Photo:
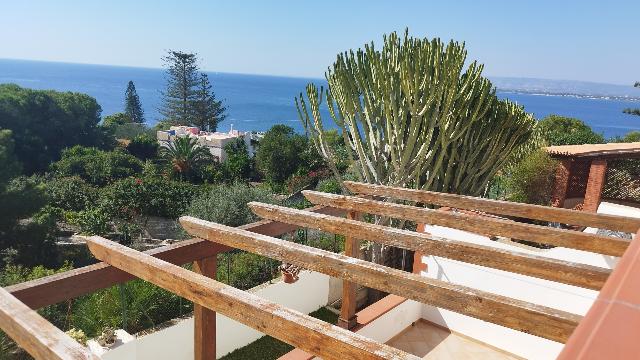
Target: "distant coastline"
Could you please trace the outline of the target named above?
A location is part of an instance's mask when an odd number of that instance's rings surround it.
[[[497,91],[504,93],[521,94],[536,96],[549,96],[566,97],[586,99],[616,100],[623,101],[636,102],[640,102],[640,96],[627,96],[605,95],[580,94],[576,93],[548,92],[544,92],[531,90],[513,89],[497,88]]]
[[[579,118],[607,137],[623,135],[632,130],[640,130],[640,118],[621,113],[626,107],[640,107],[640,89],[622,85],[569,81],[523,78],[496,77],[488,76],[496,87],[498,96],[515,101],[538,118],[553,114]],[[0,83],[13,83],[30,88],[80,92],[89,94],[97,99],[103,110],[103,116],[122,111],[125,88],[129,80],[134,81],[144,109],[148,126],[159,120],[160,90],[165,86],[163,69],[134,67],[0,59]],[[217,97],[223,99],[228,109],[228,117],[220,126],[220,130],[227,131],[233,123],[234,128],[246,131],[265,131],[275,124],[281,123],[291,126],[301,134],[304,130],[297,116],[294,98],[304,91],[307,84],[312,82],[319,86],[326,86],[325,79],[208,72]],[[321,114],[329,127],[332,123],[327,110]]]

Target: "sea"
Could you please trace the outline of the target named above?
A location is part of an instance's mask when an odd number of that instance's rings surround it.
[[[161,92],[166,82],[163,69],[32,61],[5,59],[0,59],[0,83],[14,83],[27,88],[82,92],[95,97],[103,109],[102,116],[122,111],[124,107],[124,94],[129,80],[134,82],[144,108],[147,125],[154,125],[160,118],[158,110],[161,100]],[[632,130],[640,130],[640,117],[624,114],[621,110],[631,107],[640,108],[640,89],[635,89],[630,86],[628,90],[618,85],[589,83],[576,91],[566,90],[576,88],[572,82],[538,80],[534,83],[538,87],[532,87],[532,79],[506,78],[492,79],[497,87],[497,96],[515,101],[539,119],[551,114],[555,114],[579,118],[607,138],[623,135]],[[302,133],[304,129],[299,119],[294,100],[305,88],[308,83],[314,83],[318,86],[327,86],[324,79],[303,78],[212,72],[208,72],[216,97],[222,100],[227,109],[227,119],[219,125],[220,132],[232,128],[244,131],[265,131],[275,124],[287,124]],[[325,109],[322,114],[327,124],[333,123]],[[611,88],[619,92],[613,95],[603,90]]]

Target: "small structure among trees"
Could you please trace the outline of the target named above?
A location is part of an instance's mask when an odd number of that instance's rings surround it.
[[[589,144],[579,145],[550,146],[545,149],[551,156],[559,160],[556,176],[554,191],[552,199],[552,205],[558,207],[575,207],[584,211],[596,212],[600,203],[607,182],[616,181],[617,176],[630,176],[621,172],[620,166],[608,170],[608,162],[630,159],[636,159],[640,157],[640,142],[628,143]],[[630,179],[625,179],[624,186],[616,187],[615,192],[610,194],[619,200],[629,200],[640,199],[640,186]],[[584,199],[582,203],[565,203],[569,199]]]

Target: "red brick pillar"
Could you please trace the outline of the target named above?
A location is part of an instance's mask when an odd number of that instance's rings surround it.
[[[552,197],[552,206],[557,207],[564,207],[564,202],[567,196],[569,181],[571,174],[571,168],[573,163],[573,159],[564,159],[560,161],[556,170],[554,191]]]
[[[585,193],[583,211],[594,212],[595,214],[600,203],[602,192],[604,186],[606,175],[607,165],[607,161],[603,159],[595,159],[591,162],[589,176]]]

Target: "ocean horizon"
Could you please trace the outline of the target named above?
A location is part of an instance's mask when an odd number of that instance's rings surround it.
[[[152,127],[160,118],[158,110],[161,102],[161,90],[165,87],[164,69],[67,63],[6,59],[0,59],[0,83],[14,83],[26,88],[81,92],[95,97],[103,110],[103,117],[123,110],[125,90],[130,79],[134,82],[145,112],[146,123]],[[582,120],[607,138],[623,135],[632,130],[640,130],[640,117],[624,114],[622,110],[629,107],[640,107],[640,90],[617,85],[582,82],[519,78],[490,78],[496,86],[498,96],[518,103],[539,119],[551,114],[574,117]],[[324,79],[213,72],[206,72],[209,76],[217,98],[222,99],[227,109],[227,119],[219,125],[219,131],[226,131],[231,127],[246,131],[265,131],[275,124],[287,124],[300,133],[304,130],[297,113],[294,98],[304,91],[307,84],[312,82],[319,86],[327,86]],[[323,114],[326,124],[334,124],[325,110]]]

